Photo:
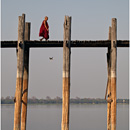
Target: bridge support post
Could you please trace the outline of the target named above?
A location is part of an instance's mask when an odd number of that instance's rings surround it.
[[[116,130],[116,68],[117,64],[116,66],[117,62],[117,20],[116,18],[112,18],[112,22],[111,35],[111,100],[112,98],[111,107],[111,130]]]
[[[20,130],[20,126],[21,112],[21,107],[22,93],[23,79],[24,63],[24,39],[25,23],[25,14],[22,14],[22,16],[19,16],[18,31],[18,39],[17,50],[18,48],[17,57],[17,74],[16,85],[15,100],[14,98],[15,104],[14,119],[14,130]]]
[[[107,130],[111,130],[111,59],[110,54],[111,56],[111,49],[109,45],[108,49],[107,58],[107,66],[108,74],[107,89]],[[111,27],[109,27],[109,33],[108,40],[111,40]]]
[[[21,121],[21,130],[26,130],[27,113],[27,108],[28,94],[28,87],[29,73],[29,47],[26,47],[25,45],[24,60],[24,69],[23,80],[23,84],[22,99],[22,106]],[[29,41],[30,39],[30,27],[31,23],[27,23],[26,21],[25,26],[25,36],[24,40]]]
[[[71,44],[70,46],[71,42],[71,17],[67,16],[65,16],[64,23],[64,35],[63,50],[63,85],[62,100],[62,119],[61,130],[69,130],[69,112],[70,96],[70,60],[71,48]]]

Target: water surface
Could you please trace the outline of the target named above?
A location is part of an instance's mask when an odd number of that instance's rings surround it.
[[[70,105],[70,130],[106,130],[107,122],[107,105],[105,104],[91,104],[77,105],[73,104],[75,105]],[[62,106],[60,105],[28,105],[27,126],[27,130],[60,130],[61,128],[62,108]],[[117,130],[128,130],[129,122],[128,124],[129,112],[129,108],[128,104],[118,104],[117,107]],[[2,105],[2,130],[13,130],[13,122],[14,110],[14,106],[12,105]]]

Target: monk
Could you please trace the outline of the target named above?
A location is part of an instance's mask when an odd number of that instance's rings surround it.
[[[40,36],[43,37],[39,40],[41,41],[45,38],[47,41],[49,38],[49,26],[47,22],[48,18],[46,15],[44,20],[45,21],[43,21],[41,26],[40,29],[39,34],[39,38]]]

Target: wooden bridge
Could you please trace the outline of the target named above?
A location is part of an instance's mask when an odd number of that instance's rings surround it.
[[[63,47],[63,79],[62,110],[62,117],[61,130],[69,130],[69,108],[70,102],[69,104],[70,96],[70,65],[71,47],[107,47],[108,49],[107,58],[108,78],[106,92],[105,98],[107,101],[107,130],[116,130],[116,110],[117,112],[116,105],[116,77],[117,55],[117,47],[129,47],[129,41],[127,40],[117,40],[117,20],[116,18],[112,18],[112,25],[109,27],[108,40],[88,41],[72,41],[71,38],[71,17],[67,16],[65,16],[64,23],[64,40],[62,41],[30,41],[30,33],[31,23],[25,22],[25,14],[22,14],[22,16],[19,16],[18,27],[18,41],[1,41],[1,47],[4,48],[16,48],[17,56],[17,70],[16,89],[14,101],[15,102],[14,121],[14,130],[26,130],[27,107],[28,91],[29,68],[29,54],[30,48],[47,47]]]

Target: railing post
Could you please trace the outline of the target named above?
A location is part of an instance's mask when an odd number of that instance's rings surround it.
[[[69,110],[70,100],[69,102],[70,98],[70,60],[71,48],[71,44],[70,46],[71,42],[71,17],[67,16],[65,16],[64,23],[64,35],[63,50],[63,86],[62,101],[62,119],[61,130],[69,130]]]
[[[107,60],[107,64],[108,76],[107,91],[107,130],[111,130],[111,56],[110,58],[111,53],[111,49],[112,48],[108,47]],[[111,40],[111,27],[109,27],[109,33],[108,40]]]
[[[17,57],[17,74],[16,85],[15,100],[14,98],[15,104],[14,119],[14,130],[20,130],[20,126],[21,112],[21,107],[22,93],[23,79],[24,63],[24,39],[25,23],[25,14],[22,14],[22,16],[19,16],[18,31],[18,39],[17,50],[18,48]]]
[[[26,130],[26,126],[27,114],[27,108],[28,94],[28,87],[29,73],[29,48],[25,45],[24,60],[24,69],[23,80],[23,84],[22,99],[22,106],[21,121],[21,130]],[[25,38],[23,38],[27,41],[31,40],[30,39],[30,27],[31,23],[27,23],[26,21],[25,26]]]
[[[112,22],[111,35],[111,100],[112,98],[111,107],[111,130],[116,130],[116,74],[117,58],[117,20],[116,18],[112,18]]]

